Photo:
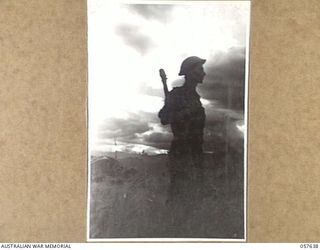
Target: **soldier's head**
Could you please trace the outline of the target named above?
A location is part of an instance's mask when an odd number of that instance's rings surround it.
[[[204,78],[205,74],[203,67],[203,65],[206,61],[207,60],[194,56],[193,56],[186,58],[182,63],[180,69],[179,76],[184,75],[187,81],[198,83],[202,83]]]

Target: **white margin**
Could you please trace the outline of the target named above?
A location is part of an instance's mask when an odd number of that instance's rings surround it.
[[[138,238],[112,238],[90,239],[90,209],[91,171],[90,162],[91,158],[90,143],[90,122],[89,115],[90,117],[89,107],[90,102],[89,98],[90,94],[89,81],[90,68],[89,45],[90,40],[89,37],[89,0],[87,2],[87,40],[88,42],[87,47],[88,69],[87,78],[88,80],[87,111],[86,115],[87,119],[87,133],[88,137],[87,144],[87,174],[88,172],[87,181],[88,182],[87,189],[87,222],[86,241],[92,243],[96,242],[99,243],[103,242],[108,243],[128,243],[133,242],[137,243],[146,242],[155,243],[159,242],[168,243],[172,243],[176,242],[184,243],[227,242],[247,242],[247,205],[248,207],[247,195],[248,185],[247,180],[248,174],[247,170],[248,146],[248,106],[249,102],[248,95],[249,65],[250,36],[251,16],[251,0],[231,0],[229,1],[219,0],[201,1],[203,0],[195,1],[194,0],[188,1],[184,1],[174,0],[170,1],[160,0],[110,0],[110,2],[126,4],[124,3],[133,4],[144,4],[142,3],[154,4],[158,3],[165,4],[190,4],[190,2],[201,4],[211,2],[231,3],[238,2],[248,2],[249,6],[249,12],[246,30],[246,41],[245,72],[245,96],[244,123],[245,127],[244,136],[244,239],[211,238]]]
[[[228,3],[243,2],[249,2],[249,4],[251,4],[251,0],[189,0],[191,1],[179,0],[111,0],[107,1],[110,2],[114,4],[166,4],[168,5],[173,4],[171,5],[180,4],[189,5],[192,1],[192,4],[207,4],[210,2]]]
[[[90,197],[91,183],[90,181],[91,177],[91,171],[90,162],[91,158],[90,143],[90,137],[91,139],[90,132],[90,114],[89,110],[90,104],[90,88],[89,86],[90,82],[89,77],[90,79],[90,61],[89,50],[90,46],[89,45],[90,41],[89,32],[89,0],[86,1],[87,5],[86,7],[87,25],[87,66],[88,64],[87,73],[87,137],[88,135],[87,142],[87,183],[88,181],[87,188],[87,216],[86,220],[87,224],[86,229],[86,240],[88,241],[90,238],[90,209],[91,195]]]
[[[246,40],[245,73],[245,98],[244,102],[245,106],[244,113],[244,122],[245,126],[244,137],[244,232],[245,240],[247,240],[247,223],[248,225],[247,216],[247,212],[248,202],[247,198],[248,184],[248,120],[249,90],[249,86],[248,88],[249,80],[249,61],[250,61],[249,57],[250,53],[249,54],[250,48],[250,38],[251,16],[251,2],[249,2],[249,13],[247,22],[246,35]]]
[[[246,242],[246,239],[237,239],[217,238],[102,238],[100,239],[88,239],[86,240],[90,243],[97,243],[101,242],[110,243],[145,243],[143,242],[150,243],[176,243],[174,242],[181,243],[201,243],[220,242],[224,242],[226,243],[231,242],[235,242],[242,243]]]

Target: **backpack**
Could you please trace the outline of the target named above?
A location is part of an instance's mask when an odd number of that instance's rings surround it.
[[[160,119],[162,125],[166,125],[170,123],[170,114],[169,109],[167,105],[164,105],[160,111],[159,110],[158,116]]]

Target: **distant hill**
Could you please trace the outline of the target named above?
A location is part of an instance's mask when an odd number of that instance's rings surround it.
[[[91,156],[94,157],[101,157],[105,156],[113,158],[115,158],[115,152],[101,151],[91,151]],[[131,152],[117,152],[117,158],[120,159],[126,158],[133,157],[137,156],[137,154],[133,152],[129,153]]]

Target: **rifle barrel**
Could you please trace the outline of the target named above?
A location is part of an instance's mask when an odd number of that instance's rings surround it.
[[[163,86],[165,97],[167,97],[168,93],[169,93],[167,85],[167,81],[166,81],[167,79],[164,69],[160,69],[159,71],[160,75],[163,85]]]

